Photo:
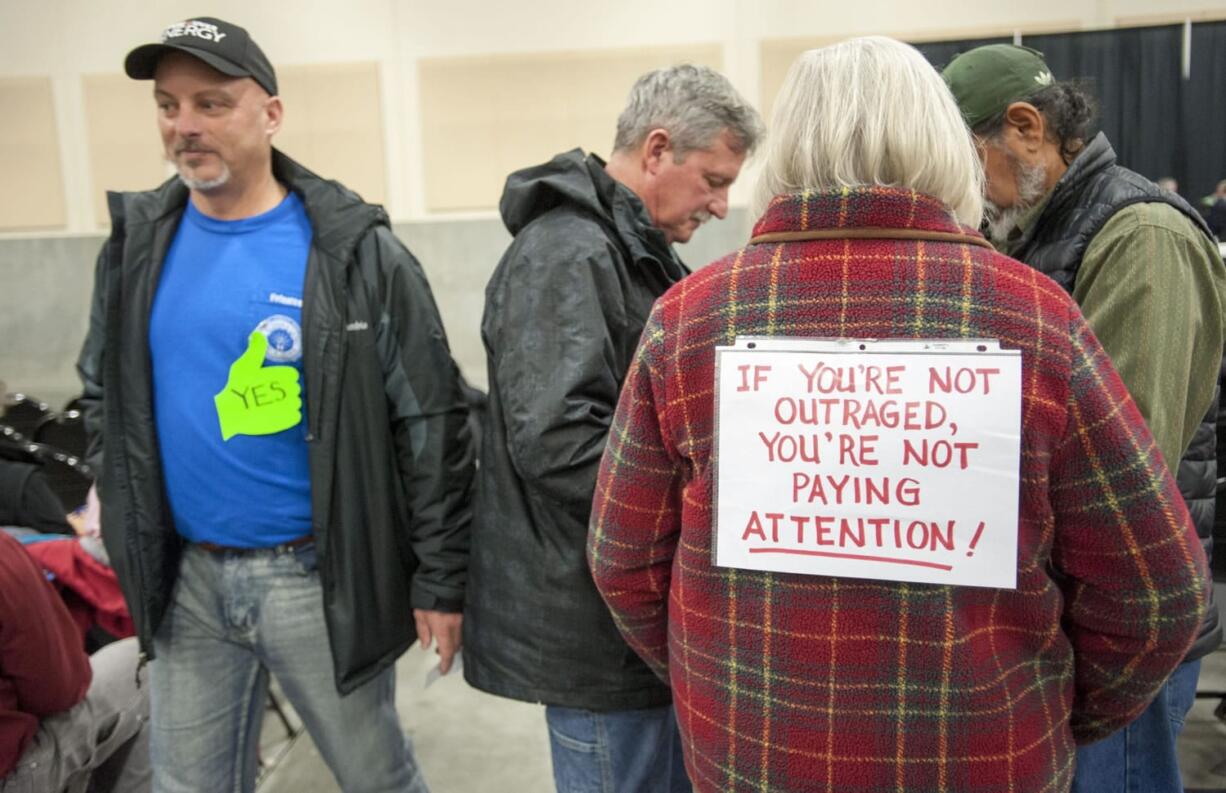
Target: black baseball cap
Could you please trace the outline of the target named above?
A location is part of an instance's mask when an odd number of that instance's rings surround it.
[[[125,71],[132,79],[153,79],[161,57],[171,51],[185,52],[224,74],[235,77],[250,77],[271,95],[276,96],[278,92],[274,69],[260,48],[243,28],[216,18],[198,17],[171,24],[162,32],[159,43],[142,45],[129,52],[125,59]]]

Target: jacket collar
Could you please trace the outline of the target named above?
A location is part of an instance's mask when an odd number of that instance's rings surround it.
[[[500,202],[500,212],[507,230],[514,236],[536,219],[562,207],[580,211],[598,220],[619,243],[629,258],[646,271],[659,274],[669,285],[688,273],[659,228],[655,226],[642,202],[635,193],[609,175],[601,158],[577,148],[558,155],[547,162],[517,171],[508,176]]]
[[[1078,155],[1035,210],[1027,215],[1025,224],[1019,224],[1020,234],[1014,239],[1009,240],[1007,245],[1008,251],[1022,251],[1031,243],[1039,229],[1044,228],[1052,217],[1058,217],[1072,210],[1085,183],[1100,172],[1115,165],[1117,156],[1104,133],[1099,132]]]
[[[1100,172],[1115,165],[1117,156],[1104,133],[1099,132],[1075,158],[1053,188],[1051,199],[1048,204],[1049,210],[1061,214],[1076,200],[1082,184]]]
[[[372,225],[389,225],[387,215],[381,207],[365,203],[357,194],[334,181],[323,179],[275,148],[272,153],[272,167],[274,175],[280,182],[300,196],[312,226],[313,246],[342,260],[346,260],[359,239]],[[123,217],[113,218],[113,222],[128,225],[160,221],[167,218],[177,219],[189,200],[189,192],[176,175],[153,190],[124,194]]]
[[[977,231],[958,223],[951,211],[939,200],[926,194],[902,188],[875,186],[857,186],[821,192],[810,191],[775,196],[753,228],[753,237],[774,233],[828,229],[882,228],[979,235]]]
[[[588,154],[584,161],[600,200],[632,257],[637,261],[648,261],[662,268],[670,283],[679,280],[690,272],[682,263],[662,231],[654,223],[639,196],[607,173],[605,160],[594,154]]]
[[[356,193],[333,180],[324,179],[281,152],[274,147],[272,165],[274,175],[278,180],[300,196],[312,226],[314,246],[342,260],[346,260],[359,239],[374,225],[391,225],[383,207],[365,203]]]

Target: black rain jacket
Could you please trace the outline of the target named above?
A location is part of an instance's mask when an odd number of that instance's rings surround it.
[[[451,357],[435,303],[420,265],[393,235],[385,212],[333,181],[324,180],[275,150],[272,167],[278,180],[300,196],[312,225],[302,312],[304,355],[304,431],[308,444],[314,532],[337,689],[344,695],[392,664],[416,638],[412,608],[458,611],[465,585],[473,459],[458,371]],[[105,542],[133,618],[144,654],[152,659],[153,638],[170,602],[183,542],[174,529],[161,472],[161,455],[154,423],[148,326],[160,269],[188,199],[188,190],[175,178],[150,192],[108,194],[113,229],[98,258],[89,330],[77,366],[86,391],[82,402],[91,439],[89,457],[99,480]]]
[[[606,174],[603,161],[576,149],[508,177],[501,203],[502,218],[514,239],[488,283],[482,329],[489,373],[489,405],[485,416],[464,631],[465,677],[474,687],[509,698],[600,711],[658,706],[671,702],[669,689],[624,642],[593,583],[585,555],[589,518],[598,468],[620,392],[648,314],[656,298],[688,273],[635,194]]]

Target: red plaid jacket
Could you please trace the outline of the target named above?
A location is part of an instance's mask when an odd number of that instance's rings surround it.
[[[597,484],[588,553],[595,580],[629,644],[672,684],[689,774],[699,791],[864,791],[994,793],[1068,790],[1075,744],[1101,738],[1139,714],[1183,656],[1199,624],[1207,582],[1206,562],[1177,489],[1140,415],[1076,306],[1054,282],[1010,258],[967,243],[890,239],[831,239],[749,245],[677,284],[657,302],[624,387]],[[748,335],[885,338],[988,337],[1023,352],[1021,487],[1016,591],[718,569],[711,562],[714,347]],[[873,227],[970,234],[933,198],[899,189],[867,188],[775,198],[754,233]]]

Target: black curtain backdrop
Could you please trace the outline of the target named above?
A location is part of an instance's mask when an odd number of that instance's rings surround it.
[[[999,37],[993,38],[970,39],[934,42],[929,42],[913,44],[938,71],[942,70],[957,55],[980,46],[1002,43],[1012,43],[1012,37]]]
[[[1180,178],[1180,192],[1195,205],[1199,205],[1201,198],[1212,192],[1219,180],[1226,179],[1226,22],[1212,22],[1192,25],[1191,74],[1184,84],[1183,133],[1180,139],[1186,150],[1186,182]]]
[[[1113,144],[1121,164],[1153,180],[1168,176],[1176,177],[1182,187],[1186,185],[1189,167],[1187,147],[1183,143],[1183,96],[1185,87],[1181,72],[1183,35],[1183,25],[1122,29],[1024,37],[1023,44],[1043,52],[1056,80],[1081,80],[1099,103],[1099,127]]]

